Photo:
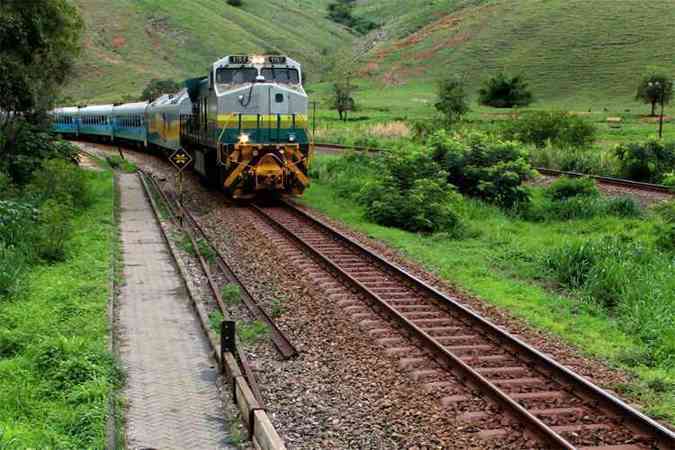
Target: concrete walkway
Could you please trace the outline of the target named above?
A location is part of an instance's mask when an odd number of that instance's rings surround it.
[[[192,309],[189,298],[156,221],[137,174],[120,174],[119,179],[121,194],[121,235],[124,263],[124,283],[120,291],[118,313],[119,352],[128,376],[124,393],[129,401],[126,416],[127,449],[228,449],[223,409],[216,388],[217,366],[209,355],[209,347]]]

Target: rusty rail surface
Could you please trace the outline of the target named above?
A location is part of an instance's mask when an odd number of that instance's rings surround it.
[[[342,283],[359,293],[376,312],[406,330],[405,335],[433,356],[438,365],[463,383],[482,393],[549,447],[569,449],[578,448],[565,433],[606,432],[600,439],[602,444],[582,448],[635,450],[648,448],[675,449],[675,434],[666,428],[542,353],[406,271],[393,264],[327,224],[288,202],[279,207],[252,206],[256,213],[310,256]],[[495,374],[509,370],[532,374],[513,379],[495,378]],[[497,361],[502,358],[506,367],[486,369],[481,362],[490,358]],[[536,408],[552,399],[558,399],[555,407]],[[459,338],[467,340],[463,345],[447,345],[440,341],[453,342]],[[398,300],[385,298],[397,289]],[[460,336],[450,334],[449,329],[461,329]],[[523,392],[511,392],[514,387],[525,388]],[[590,423],[581,420],[587,417],[596,418]],[[377,290],[388,285],[384,292]],[[574,412],[565,422],[564,417]]]
[[[581,177],[586,177],[591,178],[602,184],[610,185],[641,190],[675,195],[675,187],[651,183],[641,182],[626,179],[588,174],[578,172],[557,170],[540,167],[536,169],[542,174],[560,177],[564,176],[576,178]],[[338,144],[318,143],[314,145],[316,150],[323,148],[335,150],[354,150],[359,152],[376,153],[386,151],[385,149],[355,146],[347,146]]]
[[[214,280],[209,266],[199,248],[193,233],[186,224],[175,223],[183,230],[190,240],[192,246],[199,261],[212,293],[221,312],[225,317],[226,309],[222,297]],[[262,405],[264,404],[262,395],[259,388],[255,375],[248,361],[248,357],[238,345],[236,349],[241,368],[253,394],[256,399]],[[152,194],[147,182],[149,180],[153,187],[161,196],[164,201],[168,201],[168,198],[154,178],[139,170],[140,176],[147,194],[150,198]],[[171,211],[172,219],[178,216],[175,211],[183,212],[184,210],[181,204],[176,200],[172,206],[171,202],[165,204]]]

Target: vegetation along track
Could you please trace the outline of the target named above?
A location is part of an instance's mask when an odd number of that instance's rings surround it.
[[[452,409],[484,438],[504,439],[523,428],[543,445],[553,448],[587,448],[612,450],[663,449],[675,448],[675,434],[523,342],[487,321],[459,303],[372,252],[330,226],[288,203],[277,206],[252,206],[256,214],[275,230],[282,238],[270,236],[278,245],[295,249],[289,253],[295,261],[311,271],[310,278],[319,285],[392,356],[397,357],[401,366],[429,392],[436,393],[445,407]]]
[[[653,192],[675,196],[675,189],[668,186],[650,183],[641,182],[625,179],[587,174],[576,172],[564,171],[545,168],[536,168],[542,174],[557,177],[563,176],[572,177],[589,177],[595,180],[601,185],[614,186],[630,190]],[[360,152],[377,153],[385,150],[381,149],[367,147],[347,146],[333,144],[322,143],[316,145],[316,151],[324,151],[334,153],[339,153],[348,150],[354,150]]]

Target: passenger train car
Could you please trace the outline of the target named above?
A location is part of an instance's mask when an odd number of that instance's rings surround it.
[[[307,127],[308,99],[303,87],[300,63],[284,56],[226,56],[212,65],[207,77],[186,80],[184,89],[177,93],[164,95],[154,101],[116,105],[59,108],[52,111],[53,131],[66,136],[88,136],[110,141],[128,141],[163,150],[167,155],[180,148],[187,150],[194,158],[194,169],[205,180],[218,186],[235,198],[244,199],[253,198],[262,193],[301,194],[309,184],[308,172],[313,146]]]

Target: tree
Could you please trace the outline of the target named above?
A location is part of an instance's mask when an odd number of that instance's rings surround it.
[[[673,81],[671,77],[662,73],[653,73],[644,77],[638,86],[635,100],[642,101],[647,104],[651,104],[651,116],[655,116],[656,105],[662,101],[665,105],[671,102],[673,91]]]
[[[3,0],[0,7],[0,112],[0,134],[4,136],[0,143],[0,155],[6,155],[15,144],[16,137],[23,123],[40,123],[46,116],[45,114],[51,107],[60,87],[68,80],[80,48],[80,40],[83,24],[79,13],[69,0]]]
[[[515,106],[528,106],[533,100],[533,94],[528,90],[528,86],[523,77],[519,75],[511,78],[503,73],[499,74],[485,82],[483,86],[479,91],[479,103],[483,105],[491,106],[499,108],[511,108]]]
[[[227,0],[227,3],[232,6],[238,7],[242,6],[243,2],[242,0]]]
[[[181,85],[172,79],[167,79],[163,80],[157,79],[152,79],[145,88],[142,93],[141,100],[148,101],[153,101],[161,96],[165,94],[170,94],[178,92],[181,88]]]
[[[450,77],[440,82],[438,90],[438,101],[434,105],[436,109],[444,115],[448,123],[453,123],[461,119],[462,116],[467,113],[470,109],[468,105],[464,82],[461,78],[455,77]]]
[[[356,73],[357,64],[356,59],[350,50],[344,50],[336,53],[335,57],[332,62],[331,78],[333,82],[333,90],[330,101],[331,107],[337,111],[340,119],[341,120],[347,121],[348,117],[348,112],[356,110],[356,103],[353,97],[356,87],[353,83]]]

